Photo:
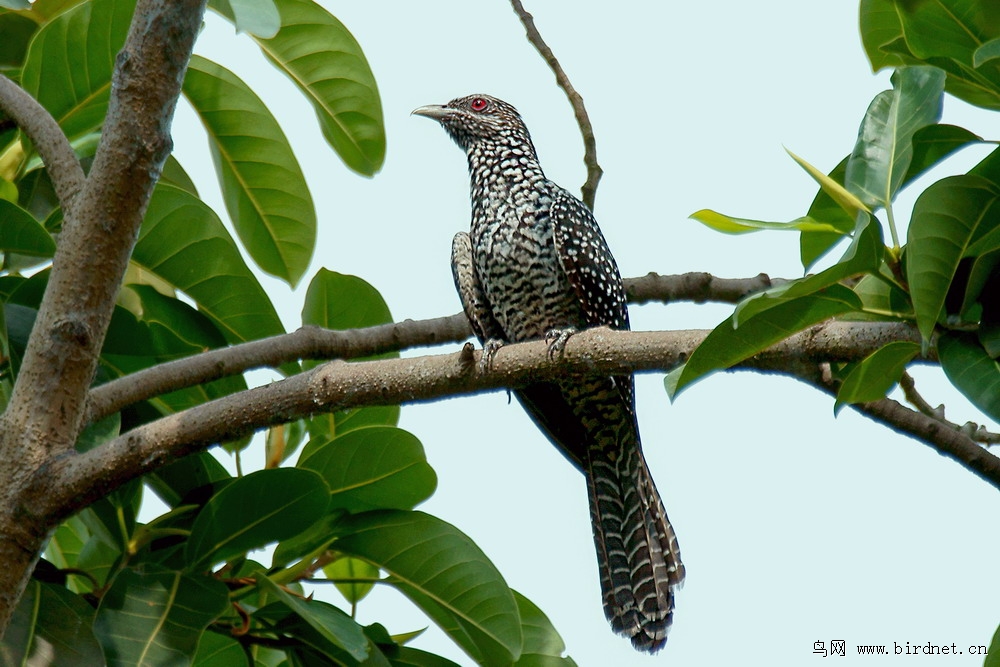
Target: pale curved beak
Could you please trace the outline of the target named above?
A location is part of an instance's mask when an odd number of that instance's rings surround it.
[[[448,115],[449,111],[444,105],[425,105],[412,110],[411,115],[419,115],[434,119],[439,121],[447,115]]]

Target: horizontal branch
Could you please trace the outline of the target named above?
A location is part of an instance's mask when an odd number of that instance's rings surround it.
[[[709,333],[704,330],[653,332],[622,332],[601,328],[582,332],[571,337],[561,358],[552,360],[544,341],[505,346],[498,353],[490,370],[478,370],[479,353],[468,343],[460,352],[419,357],[358,362],[335,361],[280,381],[220,398],[143,425],[90,452],[63,456],[41,474],[49,488],[61,489],[48,499],[48,512],[93,501],[125,482],[193,451],[264,428],[318,413],[363,406],[411,403],[513,387],[568,374],[617,374],[648,371],[668,371],[684,361]],[[919,340],[915,327],[897,323],[857,323],[827,322],[790,337],[748,360],[743,367],[765,370],[797,369],[827,361],[846,361],[866,356],[891,340]],[[853,339],[853,347],[844,346],[845,335]],[[77,497],[76,505],[65,501]]]
[[[159,365],[109,382],[93,389],[88,397],[86,423],[93,423],[131,404],[173,391],[202,384],[258,368],[274,367],[304,359],[351,359],[417,347],[465,341],[472,333],[465,316],[460,313],[451,316],[425,320],[411,320],[361,329],[338,331],[306,327],[291,333],[214,350]],[[704,272],[667,276],[651,273],[645,276],[625,280],[630,303],[637,305],[652,302],[665,303],[683,301],[736,303],[744,297],[784,281],[777,279],[773,281],[763,274],[747,279],[723,279]]]

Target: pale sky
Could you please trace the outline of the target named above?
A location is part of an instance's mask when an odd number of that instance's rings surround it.
[[[715,375],[669,403],[659,373],[638,377],[638,412],[645,453],[678,537],[688,574],[667,646],[655,659],[636,654],[628,641],[613,634],[603,617],[584,481],[503,392],[404,408],[400,426],[418,435],[439,478],[438,492],[421,508],[461,528],[489,555],[511,585],[539,605],[562,635],[578,665],[743,665],[870,664],[856,653],[857,644],[956,644],[964,656],[900,656],[908,664],[982,665],[967,647],[988,643],[999,620],[1000,583],[990,559],[1000,550],[997,491],[928,447],[846,410],[834,418],[832,399],[790,379],[743,373]],[[525,0],[540,29],[588,105],[604,173],[595,211],[624,276],[705,270],[721,277],[801,276],[796,235],[722,236],[686,218],[705,207],[742,217],[781,221],[804,215],[817,187],[785,153],[784,146],[826,171],[851,151],[861,119],[873,95],[889,86],[888,73],[872,76],[857,33],[857,2],[676,2]],[[329,2],[324,3],[353,33],[367,54],[380,88],[389,140],[385,167],[373,180],[356,176],[325,146],[309,106],[248,41],[212,15],[195,51],[230,68],[250,84],[278,116],[302,163],[320,214],[319,248],[301,289],[292,293],[278,281],[264,280],[289,330],[297,328],[305,284],[320,267],[361,276],[380,289],[396,319],[437,317],[461,310],[448,267],[451,237],[469,226],[468,180],[464,157],[435,123],[408,115],[413,108],[476,92],[493,94],[518,106],[531,131],[547,176],[575,192],[583,182],[582,144],[569,106],[505,0]],[[633,306],[633,329],[710,329],[732,311],[725,305]],[[176,152],[208,201],[222,212],[211,164],[192,111],[181,105],[175,129]],[[430,623],[406,599],[383,587],[360,604],[359,621],[386,623],[394,634]],[[918,387],[932,404],[945,403],[952,421],[984,421],[934,370],[916,369]],[[997,119],[949,98],[943,120],[988,135]],[[433,627],[413,645],[470,665],[471,661]],[[950,160],[938,177],[966,170],[989,151],[978,147]],[[846,640],[847,658],[814,656],[814,641]],[[902,197],[895,216],[904,226],[917,188]]]

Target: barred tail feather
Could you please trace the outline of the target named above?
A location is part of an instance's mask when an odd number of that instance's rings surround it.
[[[676,538],[637,441],[623,445],[616,456],[609,456],[606,447],[592,447],[588,462],[587,477],[593,528],[599,564],[605,614],[615,631],[629,638],[637,650],[654,653],[663,647],[673,617],[674,591],[683,581],[684,573]]]

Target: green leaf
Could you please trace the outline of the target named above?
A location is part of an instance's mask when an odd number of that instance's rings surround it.
[[[158,184],[151,197],[132,258],[134,264],[154,274],[195,301],[200,311],[213,320],[230,344],[281,334],[284,330],[275,310],[260,284],[243,261],[235,244],[214,212],[205,204],[184,190],[166,184]]]
[[[936,67],[916,66],[896,70],[892,76],[893,89],[878,94],[870,105],[859,130],[859,135],[846,170],[846,188],[871,209],[890,206],[907,173],[913,157],[913,136],[917,130],[937,122],[941,114],[946,73]]]
[[[202,634],[197,649],[190,667],[250,667],[246,653],[240,643],[234,639],[216,632],[207,631]]]
[[[193,55],[184,82],[183,91],[200,117],[209,137],[210,147],[227,210],[244,247],[261,269],[295,286],[310,263],[316,240],[316,214],[304,175],[283,132],[269,110],[245,83],[228,70],[215,63]]]
[[[374,587],[375,580],[379,578],[380,570],[366,561],[347,556],[343,556],[322,568],[328,578],[335,581],[335,586],[338,590],[352,606],[362,600]],[[371,582],[363,581],[367,579]]]
[[[0,198],[0,251],[43,257],[53,257],[55,250],[55,243],[51,235],[26,211],[15,204]]]
[[[33,38],[24,63],[21,80],[22,87],[42,104],[59,123],[70,140],[82,136],[101,126],[107,111],[114,58],[124,43],[134,10],[135,0],[93,0],[66,11],[42,27]]]
[[[245,32],[265,39],[273,37],[277,32],[280,26],[280,16],[273,0],[210,0],[208,5],[233,22],[238,32]]]
[[[855,221],[861,213],[870,213],[865,204],[838,182],[798,156],[786,149],[787,153],[818,183],[823,191]]]
[[[950,58],[962,63],[972,64],[974,52],[985,42],[997,34],[997,10],[991,3],[980,0],[939,0],[932,2],[907,2],[898,12],[907,45],[916,57],[923,59],[938,57]]]
[[[539,607],[517,591],[513,591],[521,619],[524,636],[521,659],[516,664],[520,665],[531,664],[574,665],[573,661],[563,655],[566,649],[564,642],[548,618]]]
[[[851,290],[840,285],[832,285],[821,292],[787,300],[775,304],[756,315],[742,321],[739,327],[735,327],[732,315],[718,325],[694,351],[686,363],[668,375],[667,388],[672,396],[691,383],[714,371],[728,368],[748,358],[774,344],[812,325],[833,317],[860,309],[861,301]]]
[[[941,365],[950,382],[978,408],[995,421],[1000,420],[1000,366],[996,360],[992,359],[978,342],[974,335],[944,332],[938,342],[938,349]]]
[[[356,329],[391,323],[393,319],[389,309],[380,293],[366,281],[356,276],[338,273],[321,268],[312,279],[308,287],[302,310],[302,324],[338,330]],[[399,406],[370,406],[350,410],[329,412],[313,416],[308,421],[309,431],[314,439],[329,439],[348,430],[368,425],[394,425],[398,422]],[[398,358],[398,352],[393,351],[366,358]],[[324,362],[314,361],[303,361],[303,367],[311,368]]]
[[[945,124],[932,124],[919,129],[914,135],[912,139],[913,152],[911,161],[900,187],[904,187],[928,170],[956,151],[971,144],[982,142],[982,138],[963,128]]]
[[[325,479],[331,491],[331,508],[339,508],[354,512],[376,509],[411,509],[431,495],[436,487],[436,475],[428,464],[420,441],[410,433],[394,427],[374,426],[350,431],[322,445],[312,444],[303,451],[297,467],[316,471]]]
[[[711,228],[724,233],[737,234],[763,230],[818,232],[840,232],[837,228],[829,224],[805,217],[786,223],[771,222],[745,219],[732,217],[707,209],[702,209],[689,216]]]
[[[358,624],[343,612],[335,607],[326,603],[293,595],[278,586],[265,576],[261,574],[256,577],[260,589],[270,598],[278,601],[289,609],[326,640],[345,651],[356,660],[363,660],[369,656],[369,641]]]
[[[44,665],[48,667],[77,667],[81,665],[95,665],[104,663],[101,648],[91,630],[94,614],[93,608],[80,597],[60,586],[40,582],[33,579],[29,582],[15,610],[0,647],[0,657],[9,665]]]
[[[886,49],[888,45],[903,39],[902,25],[898,14],[896,0],[861,0],[860,9],[860,28],[863,46],[871,64],[874,73],[886,67],[896,67],[905,64],[905,60],[891,49]]]
[[[203,451],[182,458],[158,469],[144,477],[144,480],[157,495],[162,500],[170,507],[177,507],[195,490],[225,479],[230,479],[231,476],[217,459],[207,452]]]
[[[440,656],[406,646],[397,648],[390,661],[393,667],[460,667],[458,664]]]
[[[38,23],[24,16],[14,13],[3,13],[0,17],[0,33],[5,37],[0,43],[0,70],[21,68],[31,39],[38,28]],[[30,7],[29,0],[4,0],[0,3],[8,6],[19,5],[23,8]]]
[[[890,390],[899,380],[908,363],[920,352],[920,345],[907,341],[897,341],[886,344],[855,365],[843,382],[838,392],[834,409],[836,414],[845,404],[875,401],[885,397]]]
[[[979,176],[961,175],[946,178],[931,185],[920,195],[914,206],[908,231],[906,270],[918,327],[925,341],[929,340],[944,305],[945,299],[961,259],[972,241],[986,227],[994,227],[1000,220],[994,206],[1000,194],[1000,188]]]
[[[381,168],[385,153],[385,136],[381,104],[374,77],[358,43],[344,26],[317,3],[307,0],[277,0],[282,27],[273,38],[255,40],[269,59],[292,80],[312,104],[317,114],[324,136],[348,167],[364,175],[372,175]]]
[[[978,68],[990,61],[1000,58],[1000,38],[994,38],[979,46],[975,51],[973,57],[973,67]]]
[[[21,10],[30,9],[31,5],[30,0],[0,0],[0,7],[4,7],[16,10]]]
[[[302,313],[303,324],[319,326],[324,328],[342,330],[369,327],[393,322],[392,316],[386,303],[380,293],[366,281],[356,276],[338,273],[321,268],[313,278],[308,287]]]
[[[423,609],[465,650],[483,665],[508,665],[520,657],[522,640],[521,623],[514,596],[495,567],[470,538],[451,525],[424,513],[393,510],[383,510],[348,516],[342,525],[343,535],[332,545],[339,551],[368,561],[391,574],[389,582]]]
[[[832,226],[836,231],[803,231],[800,236],[800,258],[804,268],[808,270],[810,266],[856,227],[856,218],[847,213],[822,187],[814,198],[807,213],[807,217]],[[844,158],[828,175],[828,178],[843,186],[849,156]]]
[[[986,658],[984,661],[983,667],[1000,667],[1000,625],[992,636]]]
[[[229,607],[228,591],[223,583],[212,578],[159,570],[142,573],[126,569],[118,575],[110,589],[104,594],[94,622],[94,631],[103,648],[109,667],[132,665],[169,665],[190,663],[204,629]]]
[[[734,326],[739,326],[741,322],[769,308],[796,298],[817,292],[840,281],[860,274],[877,272],[881,264],[884,250],[884,246],[878,221],[870,215],[862,219],[849,247],[840,261],[822,272],[789,282],[750,297],[738,304],[733,315]]]
[[[189,571],[197,571],[261,547],[293,536],[305,530],[325,514],[329,503],[329,490],[321,478],[314,472],[300,469],[280,468],[257,471],[230,483],[208,502],[195,520],[185,550],[185,556]]]

